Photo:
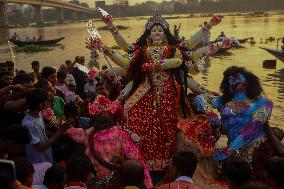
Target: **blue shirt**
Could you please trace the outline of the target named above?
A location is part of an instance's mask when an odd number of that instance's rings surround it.
[[[41,112],[38,118],[35,118],[31,116],[27,113],[22,121],[22,125],[28,130],[31,137],[31,143],[26,145],[26,153],[28,160],[32,163],[37,163],[48,162],[52,163],[53,161],[52,151],[51,147],[49,147],[43,151],[39,151],[35,146],[36,144],[41,143],[42,143],[48,140],[48,138],[46,135],[45,130],[45,126],[43,118]]]

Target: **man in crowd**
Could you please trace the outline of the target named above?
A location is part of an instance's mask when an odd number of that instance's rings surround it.
[[[127,160],[121,165],[120,170],[121,180],[125,189],[139,189],[142,184],[143,184],[144,180],[144,169],[142,165],[139,162],[135,160]]]
[[[72,70],[72,74],[75,80],[76,84],[76,94],[77,94],[83,99],[85,99],[84,87],[87,81],[86,78],[86,74],[77,67],[75,67],[73,66],[77,63],[80,64],[84,66],[85,60],[85,59],[86,58],[77,56],[74,61],[71,65],[67,65],[67,69],[70,70]]]
[[[173,170],[172,171],[175,176],[176,180],[174,182],[160,186],[159,189],[169,189],[167,188],[176,189],[182,188],[193,189],[201,189],[193,183],[192,177],[196,169],[198,161],[195,155],[191,152],[183,151],[179,151],[181,152],[178,152],[173,156],[172,163]]]
[[[5,89],[6,94],[2,94],[0,98],[0,129],[4,129],[15,124],[19,124],[23,118],[24,117],[24,113],[26,109],[26,98],[25,98],[27,91],[31,90],[33,87],[32,77],[28,74],[24,73],[20,74],[19,74],[14,78],[13,85],[9,86]]]
[[[8,71],[8,67],[6,63],[0,63],[0,74],[4,72],[7,72]]]
[[[224,164],[223,167],[225,176],[229,182],[229,188],[232,189],[238,189],[248,182],[250,182],[252,173],[252,169],[249,163],[244,160],[240,160],[235,159],[231,160],[227,160]]]
[[[51,146],[53,144],[63,135],[65,131],[69,128],[68,123],[61,126],[53,136],[48,139],[45,132],[45,124],[41,112],[44,108],[44,104],[45,105],[48,98],[47,92],[42,89],[34,89],[28,93],[26,99],[27,103],[27,107],[29,111],[23,119],[22,124],[26,129],[28,129],[32,139],[30,143],[26,147],[26,153],[27,157],[32,164],[39,163],[48,162],[52,163],[53,161]]]
[[[8,127],[3,133],[0,144],[0,159],[4,159],[12,157],[21,153],[24,152],[24,146],[30,142],[30,136],[28,130],[19,125],[13,125],[15,126]]]
[[[4,62],[6,63],[9,73],[10,72],[14,74],[15,69],[15,65],[13,61],[8,61]]]
[[[284,158],[274,157],[276,158],[272,158],[267,162],[266,163],[266,170],[267,176],[266,183],[273,187],[275,189],[283,189],[284,187],[284,178],[283,180],[284,172]]]
[[[42,70],[42,79],[48,80],[52,85],[53,86],[55,86],[57,82],[57,73],[55,68],[46,66],[46,68],[45,66]]]
[[[40,68],[40,64],[39,61],[32,61],[31,65],[33,70],[33,74],[34,72],[38,81],[39,80],[41,79],[41,73],[39,72]]]
[[[41,188],[42,189],[63,189],[64,187],[65,182],[63,181],[65,180],[64,175],[64,170],[62,168],[55,166],[54,166],[50,168],[46,171],[44,178],[43,185]]]
[[[2,80],[5,84],[3,86],[7,85],[11,85],[13,81],[14,77],[14,74],[8,71],[6,72],[2,72],[4,73],[0,74],[0,80]]]
[[[17,157],[12,159],[13,160],[15,164],[15,168],[16,176],[17,180],[24,186],[29,187],[27,188],[32,189],[33,177],[34,172],[34,168],[32,164],[29,162],[27,158],[21,157]]]
[[[64,189],[87,189],[87,186],[90,179],[92,167],[90,160],[84,157],[72,157],[71,159],[67,161],[66,168],[66,173],[67,181],[65,186]]]

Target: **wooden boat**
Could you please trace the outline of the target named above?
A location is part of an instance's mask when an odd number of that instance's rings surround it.
[[[17,46],[21,46],[36,45],[43,46],[54,45],[56,44],[64,39],[64,37],[61,37],[61,38],[50,40],[41,41],[29,42],[17,40],[9,39],[9,41],[13,43]]]
[[[248,37],[250,38],[238,39],[238,42],[242,44],[247,42],[248,40],[252,40],[252,37]]]
[[[260,47],[260,48],[265,50],[274,56],[278,59],[282,61],[283,63],[284,61],[284,51],[276,49],[268,48]]]
[[[273,60],[264,60],[263,63],[263,68],[268,69],[275,69],[276,67],[276,60],[275,59]]]

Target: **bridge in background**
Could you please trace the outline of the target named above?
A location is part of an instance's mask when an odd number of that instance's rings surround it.
[[[6,8],[7,3],[28,4],[33,6],[35,10],[35,17],[38,25],[39,25],[44,22],[43,21],[42,7],[51,7],[56,8],[58,13],[57,18],[58,22],[61,23],[64,21],[64,17],[63,10],[67,10],[72,11],[72,19],[77,21],[78,17],[78,13],[82,13],[90,15],[94,15],[95,13],[95,9],[90,9],[90,8],[74,4],[62,1],[63,0],[0,0],[0,26],[8,26],[7,6]]]

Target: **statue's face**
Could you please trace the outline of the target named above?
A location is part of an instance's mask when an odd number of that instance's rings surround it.
[[[233,75],[229,77],[229,81],[230,89],[231,92],[238,92],[245,91],[247,85],[247,81],[243,74],[239,73],[234,73]]]
[[[164,37],[165,33],[164,35],[164,31],[163,28],[159,25],[154,26],[151,30],[151,32],[150,36],[151,34],[151,39],[154,41],[162,41]]]

